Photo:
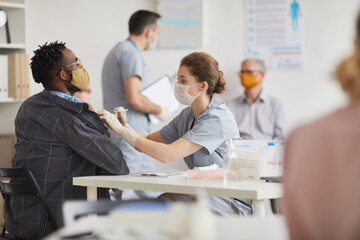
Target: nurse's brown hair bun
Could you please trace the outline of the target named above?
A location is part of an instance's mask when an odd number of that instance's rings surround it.
[[[225,88],[226,81],[223,77],[223,72],[218,69],[218,62],[210,55],[206,53],[202,52],[194,52],[184,57],[181,62],[180,66],[184,66],[188,67],[191,74],[196,77],[197,81],[200,82],[206,81],[209,87],[208,88],[207,93],[211,96],[216,93],[220,93],[224,92]]]

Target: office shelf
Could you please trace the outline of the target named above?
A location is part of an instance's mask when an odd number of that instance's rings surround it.
[[[5,99],[0,99],[0,104],[3,103],[17,103],[22,102],[26,99],[22,98],[9,98]]]
[[[16,8],[23,9],[25,8],[25,4],[24,3],[8,2],[4,1],[0,1],[0,8]]]
[[[15,49],[24,50],[26,49],[26,45],[25,44],[21,44],[11,43],[10,44],[4,43],[0,43],[0,49]]]
[[[9,31],[10,33],[11,43],[7,43],[5,27],[0,28],[0,55],[6,55],[14,53],[26,53],[26,21],[25,17],[26,13],[26,0],[0,0],[0,9],[4,9],[8,17]],[[14,133],[14,120],[20,105],[25,99],[21,98],[5,98],[0,100],[0,134],[7,134]]]

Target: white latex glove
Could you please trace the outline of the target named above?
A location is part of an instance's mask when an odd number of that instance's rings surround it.
[[[122,107],[118,107],[114,109],[114,113],[116,114],[118,119],[123,126],[135,132],[135,130],[127,123],[127,119],[126,114],[127,109],[125,109]]]
[[[128,125],[127,122],[126,112],[127,110],[120,106],[120,107],[113,108],[115,109],[113,110],[121,124],[124,126]]]
[[[121,124],[116,115],[105,110],[101,110],[97,112],[97,113],[100,119],[108,126],[114,131],[126,140],[129,144],[135,148],[135,142],[139,134],[134,131],[131,127],[126,127]]]
[[[161,107],[162,110],[160,114],[157,115],[158,118],[162,121],[166,121],[171,115],[167,107]]]

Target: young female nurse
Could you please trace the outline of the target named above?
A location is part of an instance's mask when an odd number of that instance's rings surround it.
[[[175,86],[175,97],[180,103],[190,106],[185,109],[167,125],[160,130],[149,135],[143,135],[134,131],[126,122],[126,114],[122,107],[116,108],[117,116],[105,110],[98,111],[99,117],[112,129],[126,140],[136,149],[164,163],[183,158],[190,169],[197,167],[208,166],[212,164],[223,166],[223,157],[226,151],[225,141],[230,138],[239,138],[239,135],[236,123],[232,114],[223,101],[214,96],[215,93],[222,93],[225,89],[226,82],[223,77],[223,73],[218,68],[218,63],[213,57],[208,54],[200,52],[196,52],[186,56],[182,60],[177,74],[178,80]],[[210,204],[214,212],[223,215],[237,214],[246,215],[251,214],[251,201],[249,200],[218,197],[208,197]],[[171,200],[186,200],[186,196],[179,194],[171,194]],[[191,195],[187,197],[191,200]]]

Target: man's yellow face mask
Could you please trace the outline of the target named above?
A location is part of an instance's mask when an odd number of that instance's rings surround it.
[[[82,91],[84,91],[87,87],[88,86],[90,81],[89,78],[88,72],[86,71],[84,67],[82,67],[80,68],[72,71],[72,78],[73,76],[71,83],[73,85],[80,89]]]
[[[241,82],[242,86],[246,89],[250,89],[254,87],[260,83],[259,73],[256,73],[242,72],[240,75]]]
[[[75,86],[82,91],[84,91],[87,87],[88,86],[90,81],[88,73],[85,68],[84,68],[80,59],[79,60],[65,67],[70,69],[72,73],[72,77],[71,84]]]

